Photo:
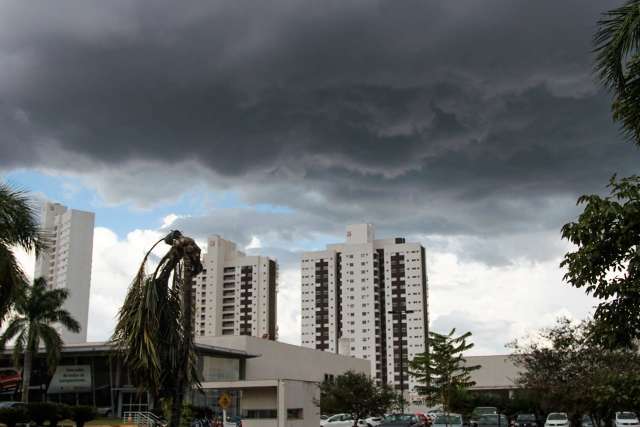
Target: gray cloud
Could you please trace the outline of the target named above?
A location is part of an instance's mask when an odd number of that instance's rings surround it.
[[[0,4],[0,168],[39,167],[81,173],[108,197],[151,203],[148,199],[165,200],[157,175],[147,181],[137,175],[141,163],[164,172],[172,193],[195,182],[239,192],[247,202],[289,206],[296,215],[261,215],[262,226],[249,227],[257,235],[278,231],[280,240],[307,237],[317,233],[340,233],[344,223],[367,221],[378,224],[382,234],[496,236],[555,231],[575,214],[574,200],[579,193],[602,191],[606,178],[615,172],[626,173],[637,170],[638,152],[620,138],[609,114],[607,95],[598,90],[591,77],[590,41],[598,14],[620,1],[420,1],[401,2],[352,0],[305,3],[288,0],[256,3],[242,0],[231,2],[192,2],[179,8],[167,1],[113,2],[58,2],[48,7],[10,0]],[[233,234],[234,219],[213,211],[208,218],[184,221],[184,226],[202,234],[216,222]],[[509,263],[507,251],[478,249],[470,239],[467,254],[491,264]],[[249,233],[236,223],[238,239],[246,242]],[[533,259],[545,258],[542,250],[526,252]]]

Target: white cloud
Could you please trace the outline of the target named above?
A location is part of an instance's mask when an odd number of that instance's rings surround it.
[[[256,249],[258,249],[262,247],[262,245],[261,241],[258,237],[254,236],[253,235],[250,242],[245,248],[245,250]]]
[[[162,230],[163,229],[170,227],[179,217],[178,215],[172,213],[168,215],[163,218],[163,223],[161,226]]]
[[[492,266],[459,258],[456,254],[444,250],[429,252],[428,263],[430,294],[430,312],[432,329],[443,333],[454,326],[460,331],[471,330],[476,345],[472,354],[504,353],[506,343],[529,334],[542,327],[551,326],[559,316],[581,319],[590,313],[595,301],[580,291],[563,284],[558,256],[544,262],[529,262],[524,259],[505,266]],[[105,340],[112,334],[118,309],[122,303],[130,282],[134,275],[145,252],[163,235],[155,230],[134,230],[121,240],[109,229],[99,227],[95,229],[89,328],[88,335],[90,340]],[[284,342],[300,345],[300,272],[298,266],[289,264],[279,270],[278,315],[279,338]],[[20,253],[21,261],[32,264],[32,258]],[[256,236],[249,246],[259,245],[260,241]],[[155,252],[159,256],[164,250],[162,243]]]
[[[88,337],[89,341],[99,341],[108,339],[112,334],[118,310],[122,304],[130,283],[136,272],[145,253],[164,234],[151,230],[136,230],[129,233],[125,239],[119,239],[115,233],[107,228],[97,227],[94,233],[94,243]],[[279,271],[278,316],[279,340],[285,342],[300,345],[300,300],[299,269],[288,269]],[[160,256],[164,250],[162,243],[153,253]]]
[[[492,267],[476,262],[463,262],[453,253],[432,253],[429,259],[429,268],[431,329],[437,332],[447,332],[454,326],[460,331],[472,331],[476,346],[470,354],[503,353],[507,351],[504,346],[510,341],[527,335],[542,327],[551,326],[558,317],[583,318],[590,314],[596,301],[579,290],[562,283],[563,272],[558,267],[560,259],[556,257],[549,261],[535,263],[519,261],[507,266]]]
[[[135,230],[127,234],[125,239],[120,240],[114,232],[106,228],[96,227],[94,233],[94,240],[88,334],[88,340],[106,340],[112,335],[117,313],[122,304],[129,285],[139,267],[144,255],[154,243],[162,237],[161,233],[151,230]],[[153,251],[154,255],[161,256],[163,249],[161,244]]]

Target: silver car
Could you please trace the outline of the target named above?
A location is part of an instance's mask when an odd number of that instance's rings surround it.
[[[432,424],[432,427],[463,427],[463,417],[459,414],[449,413],[451,414],[441,414],[436,417]]]

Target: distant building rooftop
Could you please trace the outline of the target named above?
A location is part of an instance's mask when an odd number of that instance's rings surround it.
[[[471,373],[472,380],[476,383],[470,390],[509,390],[518,388],[516,381],[520,374],[521,369],[514,364],[510,355],[490,355],[486,356],[470,356],[466,357],[466,362],[467,366],[480,365],[481,368]]]

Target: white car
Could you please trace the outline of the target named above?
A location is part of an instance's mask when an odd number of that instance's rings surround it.
[[[381,424],[384,418],[382,417],[369,417],[365,419],[365,422],[367,427],[376,427]]]
[[[570,421],[566,413],[562,413],[558,412],[559,413],[550,413],[547,417],[545,424],[545,427],[570,427]]]
[[[636,414],[632,412],[616,412],[615,416],[614,427],[640,427],[640,422]]]
[[[320,426],[325,427],[353,427],[354,422],[350,414],[337,414],[332,416],[327,419],[320,422]],[[367,422],[364,420],[359,420],[357,425],[360,427],[367,427]]]
[[[439,414],[432,423],[432,427],[463,427],[463,420],[461,414],[448,413],[450,414]]]

